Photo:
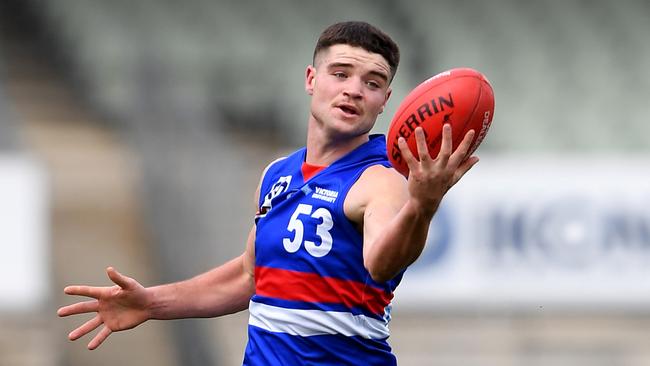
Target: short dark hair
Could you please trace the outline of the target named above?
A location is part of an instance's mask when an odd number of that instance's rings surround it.
[[[400,57],[399,49],[396,43],[384,32],[368,23],[359,21],[349,21],[334,24],[325,29],[321,34],[316,44],[313,56],[313,61],[315,64],[317,55],[323,50],[337,44],[344,44],[362,48],[367,51],[381,55],[389,64],[391,73],[390,80],[396,75]]]

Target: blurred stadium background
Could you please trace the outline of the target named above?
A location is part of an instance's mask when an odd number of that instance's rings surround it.
[[[185,1],[7,0],[0,1],[0,330],[0,366],[107,365],[240,365],[246,334],[247,313],[217,319],[150,322],[132,331],[115,334],[97,352],[84,349],[89,337],[70,344],[66,334],[86,318],[57,319],[55,309],[74,300],[61,294],[65,284],[109,284],[103,269],[110,264],[148,285],[183,279],[206,270],[240,253],[254,212],[252,197],[260,172],[267,163],[304,143],[308,99],[303,90],[303,76],[319,32],[329,23],[357,18],[377,25],[396,38],[404,54],[389,108],[375,128],[384,133],[397,105],[413,86],[435,73],[461,65],[484,71],[495,87],[496,113],[491,132],[479,151],[483,161],[450,196],[432,228],[431,244],[396,296],[391,342],[402,365],[650,365],[650,41],[650,2],[644,0],[546,1],[280,1],[190,0]]]

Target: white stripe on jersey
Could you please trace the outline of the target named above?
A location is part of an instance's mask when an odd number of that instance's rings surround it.
[[[358,336],[368,339],[386,339],[389,335],[389,330],[385,322],[362,315],[356,315],[346,312],[327,311],[283,308],[250,301],[249,308],[249,324],[273,332],[301,336],[309,336],[329,334],[340,334],[346,336]]]

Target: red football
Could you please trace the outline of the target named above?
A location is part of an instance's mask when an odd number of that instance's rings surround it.
[[[469,130],[474,129],[475,135],[470,148],[470,154],[479,146],[489,129],[494,113],[494,95],[492,87],[486,77],[478,71],[468,68],[456,68],[441,73],[430,78],[419,85],[405,97],[394,116],[389,128],[387,138],[387,148],[389,160],[395,169],[405,176],[408,176],[408,167],[401,155],[397,142],[400,136],[405,138],[412,153],[418,157],[414,131],[416,127],[421,126],[424,130],[431,158],[436,158],[440,149],[442,133],[442,126],[446,123],[451,123],[453,147],[455,149]]]

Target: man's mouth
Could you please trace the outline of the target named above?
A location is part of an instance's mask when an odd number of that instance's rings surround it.
[[[347,104],[341,104],[337,106],[337,107],[347,115],[359,115],[360,113],[358,109],[355,106]]]

